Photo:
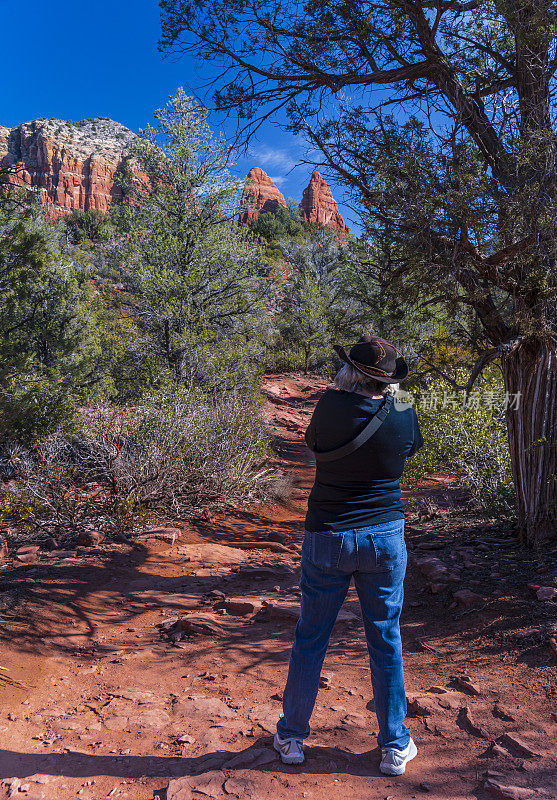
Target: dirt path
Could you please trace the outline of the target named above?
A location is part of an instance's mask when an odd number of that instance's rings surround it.
[[[535,586],[551,586],[555,561],[520,549],[506,530],[463,516],[456,505],[460,499],[435,480],[424,488],[422,505],[407,516],[410,560],[402,625],[411,728],[420,753],[402,778],[387,778],[379,773],[376,729],[363,629],[353,589],[333,634],[303,766],[284,767],[271,748],[297,612],[300,550],[305,499],[312,480],[312,462],[300,436],[324,383],[299,376],[274,376],[266,381],[266,418],[276,438],[285,474],[294,475],[295,485],[289,504],[232,510],[226,517],[208,517],[137,543],[86,549],[0,572],[0,593],[14,608],[0,623],[0,673],[22,683],[21,688],[0,680],[0,797],[54,800],[115,798],[183,800],[213,798],[246,798],[402,800],[427,795],[433,798],[557,798],[555,747],[555,657],[549,646],[556,601],[537,599]]]

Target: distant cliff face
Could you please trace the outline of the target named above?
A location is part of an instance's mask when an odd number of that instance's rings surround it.
[[[42,202],[52,204],[60,213],[74,209],[85,210],[97,209],[106,213],[113,201],[121,198],[120,188],[115,182],[115,174],[124,163],[135,134],[124,126],[106,118],[97,118],[75,123],[56,119],[39,119],[11,128],[0,126],[0,166],[21,166],[17,174],[12,177],[13,182],[40,190]]]
[[[299,205],[302,217],[305,222],[321,224],[341,233],[347,233],[348,229],[339,211],[329,185],[318,172],[314,172],[308,185],[303,191],[302,199]],[[282,194],[269,176],[260,167],[253,167],[248,174],[242,198],[242,211],[239,218],[240,224],[250,224],[257,221],[261,213],[277,212],[278,207],[287,205]]]

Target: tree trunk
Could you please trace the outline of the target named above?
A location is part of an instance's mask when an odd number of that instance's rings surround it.
[[[311,353],[311,349],[304,348],[304,374],[307,375],[309,371],[309,362]]]
[[[545,541],[557,539],[557,348],[545,342],[529,339],[502,357],[502,365],[505,388],[509,401],[506,414],[511,462],[517,497],[519,531],[522,541],[531,546],[540,545]]]

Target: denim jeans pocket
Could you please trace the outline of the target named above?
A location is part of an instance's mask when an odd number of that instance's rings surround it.
[[[306,532],[306,537],[309,537],[308,546],[308,555],[311,562],[316,566],[322,569],[337,569],[340,559],[344,535],[343,533],[318,532]]]
[[[380,571],[389,571],[398,567],[403,564],[406,558],[406,547],[404,537],[404,531],[402,527],[400,529],[392,531],[387,531],[368,534],[371,544],[375,554],[375,570]]]

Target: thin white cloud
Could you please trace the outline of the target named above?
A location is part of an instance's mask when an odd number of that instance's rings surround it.
[[[292,169],[297,164],[288,151],[281,149],[271,147],[267,145],[258,145],[251,150],[250,155],[255,158],[265,167],[274,168],[282,172],[286,172]]]
[[[272,181],[279,187],[284,184],[286,183],[286,178],[283,176],[270,176]]]

